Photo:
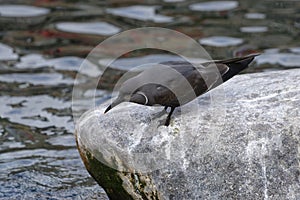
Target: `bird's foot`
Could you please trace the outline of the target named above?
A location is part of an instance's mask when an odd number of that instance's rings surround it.
[[[169,126],[170,122],[170,118],[167,118],[164,125],[167,126]]]
[[[160,120],[159,119],[157,128],[161,126],[165,126],[168,127],[170,123],[170,120]]]

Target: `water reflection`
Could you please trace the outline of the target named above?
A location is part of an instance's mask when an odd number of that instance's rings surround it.
[[[113,25],[109,24],[105,22],[61,22],[56,24],[56,28],[59,30],[67,32],[79,33],[86,34],[92,34],[108,36],[111,35],[118,33],[120,30],[121,29]]]
[[[45,8],[38,7],[25,5],[0,5],[0,16],[3,17],[32,17],[44,15],[48,14],[50,11],[49,9]]]
[[[38,96],[26,97],[21,97],[1,96],[0,98],[1,102],[6,102],[0,105],[1,114],[1,118],[5,118],[12,122],[30,126],[34,125],[34,127],[43,128],[51,127],[52,126],[60,128],[64,128],[68,132],[72,133],[73,129],[73,124],[71,118],[67,113],[65,116],[58,111],[70,108],[70,104],[61,100],[53,98],[49,96],[45,95],[36,95]]]
[[[73,82],[86,55],[98,44],[109,36],[124,30],[144,26],[156,26],[169,28],[183,32],[192,37],[206,48],[213,58],[219,59],[259,52],[264,53],[255,60],[255,64],[248,72],[271,70],[300,67],[299,16],[300,3],[296,1],[260,1],[256,0],[238,1],[203,1],[199,2],[183,0],[125,1],[37,1],[31,6],[29,1],[20,0],[17,5],[1,1],[5,5],[0,5],[0,102],[0,199],[89,199],[93,198],[106,199],[104,192],[88,175],[79,157],[73,135],[74,129],[71,110],[71,97]],[[107,61],[97,58],[92,62],[84,62],[85,69],[82,80],[86,89],[82,96],[88,99],[96,96],[96,105],[110,98],[110,91],[106,89],[112,87],[111,81],[125,71],[141,64],[183,59],[177,56],[159,52],[145,52],[141,51],[126,55],[112,63],[112,69],[106,80],[108,87],[94,90],[89,87],[89,81],[95,79],[103,73],[101,65]],[[76,106],[78,113],[90,106],[88,100],[82,99]],[[114,48],[118,50],[120,44],[116,43]]]
[[[93,64],[88,61],[86,61],[82,58],[77,57],[73,56],[63,57],[59,58],[47,59],[43,56],[39,54],[28,54],[28,55],[21,57],[20,61],[15,64],[15,68],[26,69],[53,68],[60,71],[62,70],[65,71],[73,71],[77,72],[84,61],[85,61],[84,65],[85,69],[84,71],[85,75],[92,77],[96,77],[100,75],[102,72],[97,66]],[[67,79],[62,76],[61,75],[61,79],[65,80],[60,83],[69,83],[73,84],[74,80]],[[45,84],[42,81],[41,84]],[[60,82],[54,83],[56,84]]]
[[[17,60],[19,56],[17,55],[19,54],[14,53],[13,48],[7,45],[0,43],[0,61],[6,61],[13,60]]]
[[[300,55],[295,54],[291,53],[271,53],[269,54],[264,54],[259,58],[256,60],[259,65],[265,65],[274,66],[278,65],[282,67],[292,68],[299,67],[300,67]]]
[[[190,5],[190,9],[196,11],[208,12],[215,11],[221,11],[230,10],[238,7],[238,2],[236,1],[212,1],[208,2],[203,2]]]
[[[24,74],[20,73],[13,74],[15,73],[10,73],[8,74],[4,74],[0,75],[0,81],[2,82],[15,83],[27,83],[35,85],[51,85],[64,84],[68,84],[70,85],[74,83],[73,79],[65,78],[64,77],[62,74],[58,73],[28,73]]]
[[[266,18],[266,14],[262,13],[246,13],[245,16],[245,18],[250,19],[265,19]]]
[[[1,180],[7,180],[7,182],[0,182],[1,188],[0,199],[45,199],[49,198],[54,199],[103,199],[107,199],[99,187],[89,180],[88,175],[78,158],[76,149],[72,147],[72,149],[58,150],[37,149],[31,150],[20,150],[1,154],[0,175]],[[82,187],[86,188],[82,191]],[[77,192],[81,191],[79,195]]]
[[[231,46],[235,46],[243,43],[243,39],[231,37],[221,36],[215,36],[211,37],[205,38],[199,40],[200,44],[209,46],[222,47]]]
[[[245,27],[241,27],[240,30],[241,32],[250,33],[257,33],[266,32],[268,31],[268,27],[262,26],[249,26]]]
[[[47,17],[50,13],[50,10],[46,8],[33,6],[25,5],[18,5],[9,4],[5,5],[0,5],[0,25],[4,27],[4,30],[9,29],[16,30],[29,28],[27,27],[32,26],[40,24],[46,21]]]
[[[144,21],[152,21],[158,23],[165,23],[170,22],[172,21],[172,17],[164,16],[156,13],[156,10],[157,6],[144,6],[138,5],[140,6],[133,6],[118,8],[113,8],[107,9],[107,12],[112,14],[118,16]]]

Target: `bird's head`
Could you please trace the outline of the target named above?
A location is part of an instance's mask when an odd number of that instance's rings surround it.
[[[131,102],[139,104],[146,105],[148,104],[148,98],[145,94],[144,92],[138,90],[132,93],[125,93],[125,92],[120,90],[119,94],[116,100],[113,101],[111,105],[108,106],[104,113],[108,112],[110,110],[114,107],[123,102]]]

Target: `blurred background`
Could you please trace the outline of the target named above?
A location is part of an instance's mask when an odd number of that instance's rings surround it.
[[[119,32],[133,28],[151,26],[163,27],[179,31],[191,37],[204,46],[214,59],[223,59],[259,52],[263,53],[245,73],[261,72],[271,70],[281,70],[300,67],[300,1],[290,0],[257,0],[223,1],[165,0],[110,0],[105,1],[93,0],[0,0],[0,141],[0,199],[107,199],[105,193],[87,173],[77,151],[74,136],[74,127],[71,108],[73,83],[81,62],[95,46],[105,39]],[[98,104],[110,98],[110,90],[116,77],[121,73],[140,64],[178,59],[174,55],[161,51],[146,51],[140,50],[125,55],[113,63],[111,70],[107,77],[107,84],[97,90],[96,95]],[[96,67],[83,76],[88,80],[93,78],[95,73],[101,73],[101,67]],[[94,96],[94,91],[87,90],[83,95],[88,98]],[[102,65],[100,61],[94,65]]]

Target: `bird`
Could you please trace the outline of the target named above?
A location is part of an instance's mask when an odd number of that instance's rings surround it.
[[[169,108],[171,108],[165,121],[164,125],[169,126],[172,114],[176,108],[188,103],[199,96],[207,92],[233,77],[240,72],[248,67],[248,66],[258,54],[253,54],[247,56],[215,61],[210,61],[199,64],[186,61],[168,61],[157,64],[146,69],[137,75],[128,79],[121,84],[118,96],[106,109],[103,113],[106,113],[113,108],[123,102],[130,102],[148,106],[164,106],[165,112]]]

